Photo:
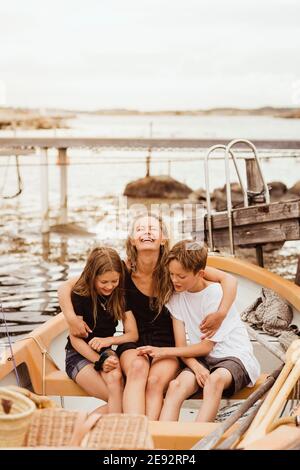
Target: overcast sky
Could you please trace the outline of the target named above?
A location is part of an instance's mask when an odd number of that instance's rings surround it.
[[[300,105],[300,0],[6,0],[0,0],[0,104],[19,106],[78,108],[87,109],[121,107],[145,109],[177,109],[218,107],[223,106],[254,107],[267,105],[282,106]]]

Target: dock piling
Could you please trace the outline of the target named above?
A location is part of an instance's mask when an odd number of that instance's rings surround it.
[[[50,227],[49,226],[49,186],[48,163],[48,148],[41,148],[41,161],[40,165],[41,187],[41,232],[44,233],[48,232]]]
[[[67,187],[68,183],[67,176],[67,164],[68,166],[67,149],[65,148],[58,148],[58,164],[60,168],[60,203],[59,224],[67,224],[68,220],[68,192]]]

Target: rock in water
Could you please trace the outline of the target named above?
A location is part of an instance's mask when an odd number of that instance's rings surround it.
[[[289,190],[289,192],[294,194],[295,195],[300,196],[300,180],[296,182]]]
[[[158,176],[150,176],[139,179],[134,181],[127,184],[124,191],[124,195],[129,197],[144,198],[160,198],[179,199],[187,197],[193,190],[187,186],[168,176],[160,175]]]

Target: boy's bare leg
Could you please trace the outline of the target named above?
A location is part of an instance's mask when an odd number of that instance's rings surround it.
[[[146,414],[150,420],[158,420],[160,415],[163,402],[163,395],[171,380],[175,378],[179,370],[179,365],[178,361],[175,357],[173,358],[159,359],[153,360],[148,377],[146,389]]]
[[[209,375],[205,383],[203,390],[203,399],[201,407],[197,416],[196,421],[201,422],[212,422],[215,418],[219,408],[220,403],[222,396],[223,390],[229,387],[232,381],[232,375],[227,369],[223,368],[219,368]]]
[[[124,413],[137,414],[145,414],[146,407],[145,400],[145,392],[149,369],[149,361],[146,357],[138,356],[135,349],[130,350],[124,351],[120,358],[121,367],[126,376],[126,383],[123,395],[123,409]]]
[[[199,387],[195,376],[192,371],[188,370],[183,370],[178,377],[170,382],[166,395],[162,409],[159,420],[162,421],[176,421],[179,419],[180,409],[182,405],[183,401],[196,392]]]

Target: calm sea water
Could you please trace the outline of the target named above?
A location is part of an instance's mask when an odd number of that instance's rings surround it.
[[[11,333],[16,336],[25,334],[58,312],[57,289],[60,282],[69,276],[80,272],[89,249],[97,243],[109,243],[124,253],[124,238],[120,239],[114,235],[114,218],[120,204],[125,204],[119,198],[128,182],[144,176],[146,152],[126,152],[91,149],[69,151],[70,164],[68,168],[69,210],[70,222],[78,224],[88,232],[96,235],[61,232],[42,237],[40,229],[40,160],[37,154],[19,157],[23,188],[21,195],[13,199],[5,199],[17,191],[17,182],[14,157],[0,157],[0,296]],[[165,117],[125,116],[94,117],[86,115],[69,122],[70,130],[56,130],[56,135],[96,135],[100,137],[157,137],[224,138],[291,139],[298,139],[300,135],[300,120],[290,120],[262,117]],[[151,174],[168,174],[196,189],[204,187],[203,152],[186,152],[173,151],[152,153]],[[295,152],[276,151],[261,153],[261,157],[281,156],[262,161],[263,171],[268,182],[281,180],[289,187],[300,179],[300,155],[294,159]],[[295,273],[299,242],[289,242],[280,250],[265,255],[266,267],[292,280]],[[52,226],[58,223],[59,191],[59,168],[56,164],[56,152],[49,152],[49,177],[50,217]],[[224,162],[217,160],[211,163],[211,189],[224,185]],[[30,134],[53,135],[54,131],[41,131]],[[239,163],[242,175],[246,176],[242,159]],[[232,168],[232,181],[237,181]],[[5,332],[0,324],[0,336]],[[6,135],[12,134],[7,130]]]

